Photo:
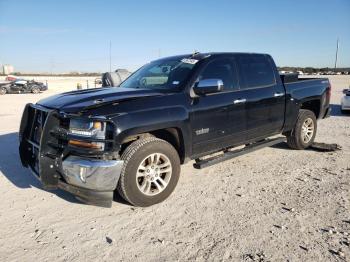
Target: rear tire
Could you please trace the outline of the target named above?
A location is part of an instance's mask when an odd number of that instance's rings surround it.
[[[179,179],[180,171],[180,161],[178,153],[172,145],[165,141],[154,137],[146,137],[138,140],[129,145],[124,152],[121,157],[124,163],[117,189],[119,193],[126,201],[135,206],[146,207],[162,202],[173,192]]]
[[[5,95],[7,92],[6,88],[2,87],[0,89],[0,95]]]
[[[317,129],[317,122],[315,114],[309,110],[300,109],[297,120],[293,129],[287,136],[287,143],[290,148],[300,150],[308,148],[314,141],[316,135]]]

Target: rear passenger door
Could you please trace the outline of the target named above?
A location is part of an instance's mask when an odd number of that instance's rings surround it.
[[[239,70],[239,74],[241,94],[242,99],[244,99],[245,107],[246,133],[246,140],[250,140],[258,138],[262,138],[277,133],[282,129],[284,121],[285,101],[285,93],[283,85],[277,83],[273,67],[273,62],[270,56],[266,55],[246,54],[237,56]]]

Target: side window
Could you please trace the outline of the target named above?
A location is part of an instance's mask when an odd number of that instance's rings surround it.
[[[238,89],[238,82],[235,65],[231,59],[224,58],[220,58],[212,61],[203,69],[199,76],[199,80],[208,79],[221,79],[223,82],[224,86],[224,90],[231,90]]]
[[[275,84],[275,78],[273,70],[271,65],[269,61],[265,56],[261,55],[248,55],[239,57],[240,78],[244,84],[243,83],[242,89],[247,88],[251,88],[263,86],[267,86]]]

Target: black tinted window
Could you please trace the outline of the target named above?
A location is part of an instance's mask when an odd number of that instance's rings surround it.
[[[244,84],[241,88],[250,88],[262,86],[266,86],[271,85],[275,83],[275,79],[273,71],[270,63],[266,57],[262,55],[250,55],[248,56],[243,56],[239,58],[240,74],[241,79]]]
[[[199,79],[199,80],[208,79],[221,79],[223,82],[225,91],[226,90],[231,90],[238,87],[234,65],[231,59],[220,59],[220,58],[210,62],[203,70],[200,74]]]

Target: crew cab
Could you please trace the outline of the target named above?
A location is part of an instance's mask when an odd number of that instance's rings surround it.
[[[313,143],[317,128],[317,120],[329,116],[331,87],[327,78],[309,79],[299,78],[293,74],[280,76],[271,56],[266,54],[240,53],[196,53],[164,58],[148,63],[132,74],[116,88],[102,88],[69,92],[52,96],[42,100],[35,104],[27,104],[24,110],[19,131],[19,151],[22,163],[26,167],[30,168],[46,189],[62,189],[70,192],[86,203],[102,206],[111,206],[114,192],[118,192],[129,203],[136,206],[148,206],[161,202],[172,193],[179,179],[181,165],[193,159],[200,166],[203,157],[222,151],[226,153],[239,146],[246,146],[247,152],[262,145],[271,145],[271,137],[286,137],[288,145],[293,149],[305,149]]]

